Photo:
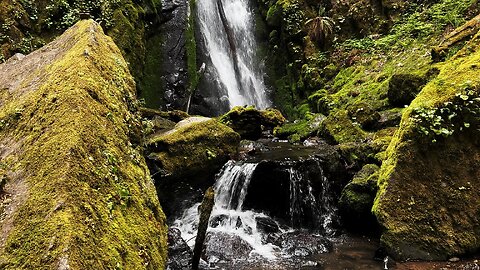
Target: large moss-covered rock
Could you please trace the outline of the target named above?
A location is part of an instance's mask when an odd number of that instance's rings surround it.
[[[165,219],[145,162],[137,148],[130,143],[131,128],[138,125],[137,115],[132,111],[136,108],[134,82],[120,51],[110,38],[106,37],[97,23],[90,20],[78,23],[53,42],[20,60],[12,60],[0,66],[0,128],[1,166],[9,176],[5,188],[7,196],[2,196],[0,251],[0,269],[163,269],[165,265],[167,238]]]
[[[477,251],[480,247],[480,101],[480,72],[478,65],[480,58],[480,37],[478,33],[458,54],[440,67],[440,73],[437,78],[428,83],[404,113],[401,124],[386,152],[387,159],[383,163],[379,179],[380,187],[373,210],[384,230],[381,240],[382,244],[398,259],[445,259],[449,257]]]

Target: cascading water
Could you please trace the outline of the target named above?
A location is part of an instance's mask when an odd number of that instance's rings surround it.
[[[261,110],[270,106],[263,78],[263,66],[255,55],[257,46],[254,36],[254,23],[252,11],[249,7],[248,0],[198,0],[196,9],[198,21],[206,55],[210,62],[206,67],[205,80],[214,83],[214,87],[218,89],[220,100],[228,101],[229,107],[248,105],[254,105]]]
[[[209,234],[229,235],[229,239],[239,239],[251,247],[248,257],[260,258],[268,260],[274,260],[301,254],[306,251],[297,248],[295,241],[304,241],[308,238],[314,242],[307,253],[312,252],[322,253],[328,251],[324,241],[325,237],[309,233],[307,237],[295,234],[295,230],[287,225],[292,225],[297,228],[302,226],[295,221],[306,220],[307,215],[319,220],[314,222],[317,227],[325,224],[325,228],[321,228],[317,231],[329,232],[332,228],[328,220],[332,219],[334,212],[332,205],[320,205],[321,202],[325,202],[326,198],[319,198],[315,194],[307,174],[300,171],[294,166],[295,162],[285,161],[280,162],[280,169],[288,175],[290,193],[290,206],[291,224],[282,225],[270,217],[260,211],[244,210],[243,208],[251,181],[258,181],[255,174],[259,163],[250,163],[229,161],[217,176],[215,187],[216,194],[215,205],[210,221]],[[195,205],[185,211],[182,217],[174,222],[173,227],[179,228],[182,233],[182,237],[187,240],[189,245],[193,245],[197,228],[199,203]],[[329,185],[325,184],[327,178],[318,179],[322,182],[321,196],[327,197]],[[269,194],[270,190],[265,190],[266,196],[276,196],[273,194]],[[221,238],[222,244],[226,238]],[[207,252],[209,243],[207,239]],[[230,244],[224,243],[225,247]],[[320,165],[317,161],[315,164]]]

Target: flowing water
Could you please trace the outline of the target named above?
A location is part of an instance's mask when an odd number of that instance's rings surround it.
[[[324,227],[316,231],[332,232],[331,220],[335,209],[329,205],[320,205],[324,200],[315,195],[309,179],[304,179],[305,174],[295,169],[291,163],[282,163],[283,170],[289,174],[290,189],[290,220],[284,224],[258,211],[242,209],[247,195],[249,186],[258,164],[253,163],[229,161],[218,175],[215,186],[216,195],[214,208],[211,217],[208,231],[210,235],[221,235],[220,239],[225,246],[243,246],[232,251],[241,253],[246,250],[247,254],[243,255],[244,262],[280,261],[293,256],[303,256],[324,253],[329,250],[329,242],[325,236],[317,233],[294,229],[288,224],[298,228],[302,226],[297,221],[305,220],[306,216],[315,216]],[[199,204],[195,204],[184,212],[181,218],[174,222],[173,227],[179,228],[184,239],[189,240],[188,245],[193,246],[197,228]],[[213,250],[213,255],[207,255],[209,262],[218,262],[223,255],[222,252],[228,253],[231,251],[225,250]],[[270,196],[269,191],[265,190],[265,196]],[[207,254],[209,249],[208,236],[207,238]],[[328,189],[329,185],[323,185],[323,189]],[[319,193],[321,194],[328,193],[328,190]],[[326,178],[320,180],[328,183]],[[215,247],[215,242],[209,244]],[[236,259],[227,258],[227,261]],[[232,241],[232,244],[225,241]],[[234,265],[238,265],[237,261]]]
[[[228,102],[230,108],[234,106],[254,105],[261,110],[270,106],[263,78],[263,65],[256,56],[257,46],[254,35],[254,16],[247,0],[197,0],[196,4],[197,16],[202,39],[205,47],[205,53],[210,62],[206,67],[205,80],[212,82],[219,92],[217,94],[221,100]]]

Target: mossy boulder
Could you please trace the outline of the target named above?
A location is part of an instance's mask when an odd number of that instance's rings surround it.
[[[169,219],[179,214],[178,210],[190,206],[191,202],[201,198],[203,191],[214,183],[214,176],[222,167],[228,159],[236,155],[240,140],[240,135],[230,128],[214,119],[203,117],[191,117],[177,123],[173,129],[165,133],[155,134],[146,141],[149,153],[149,165],[154,172],[157,188],[162,205]]]
[[[400,126],[386,152],[386,159],[382,165],[379,178],[379,191],[376,198],[373,210],[384,231],[380,241],[394,257],[401,259],[443,260],[451,257],[478,251],[480,247],[480,128],[480,71],[477,67],[480,60],[480,37],[478,33],[462,50],[440,67],[440,74],[426,85],[421,92],[403,114]]]
[[[368,104],[364,102],[353,104],[347,107],[348,114],[352,120],[360,124],[363,129],[367,130],[371,130],[377,126],[379,121],[381,117],[379,113],[371,108]]]
[[[162,134],[157,134],[147,140],[147,147],[151,153],[149,157],[157,162],[160,167],[169,175],[175,178],[180,178],[186,176],[193,176],[201,172],[209,171],[209,174],[216,172],[228,159],[236,153],[240,140],[240,136],[230,128],[214,119],[203,117],[191,117],[177,123],[174,129]]]
[[[409,104],[416,96],[420,92],[422,87],[425,85],[426,81],[423,77],[413,74],[395,74],[390,80],[387,94],[389,102],[394,106],[401,107]]]
[[[339,203],[339,209],[345,226],[354,231],[371,232],[377,230],[376,220],[371,211],[377,191],[377,186],[379,166],[375,164],[367,164],[361,169],[345,187],[342,191]]]
[[[79,22],[51,43],[20,60],[12,60],[0,66],[0,88],[2,98],[0,104],[0,139],[2,147],[1,162],[9,178],[4,190],[12,197],[10,202],[2,202],[6,207],[0,222],[2,234],[0,241],[0,269],[161,269],[165,267],[167,252],[167,230],[165,217],[160,206],[150,174],[138,147],[130,143],[131,127],[139,125],[140,121],[136,112],[135,85],[120,51],[111,39],[104,34],[99,24],[89,20]]]
[[[237,106],[219,118],[219,121],[227,125],[240,134],[243,139],[252,140],[256,140],[260,138],[263,130],[272,130],[276,127],[282,125],[286,120],[283,116],[280,111],[272,108],[264,110],[258,110],[251,106],[247,107]]]

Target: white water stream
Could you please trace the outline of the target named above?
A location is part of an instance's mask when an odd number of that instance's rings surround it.
[[[257,227],[258,218],[265,218],[274,221],[264,214],[253,211],[241,209],[247,195],[247,190],[258,163],[248,163],[229,161],[218,175],[215,185],[215,205],[211,215],[209,232],[218,232],[236,236],[247,242],[253,249],[249,256],[258,255],[269,260],[274,260],[284,255],[278,246],[265,242],[265,235]],[[327,179],[323,177],[324,184],[322,194],[325,198],[319,201],[313,194],[309,179],[305,179],[305,175],[290,166],[287,170],[290,178],[290,209],[292,221],[292,225],[302,225],[297,223],[302,221],[307,213],[320,220],[320,226],[324,226],[324,231],[328,233],[331,229],[331,220],[334,213],[329,202],[325,201],[329,187],[326,183]],[[189,245],[193,247],[198,225],[198,212],[199,202],[185,211],[182,216],[174,222],[173,227],[179,228],[183,237]],[[281,234],[288,232],[279,226]],[[294,229],[288,229],[289,233]]]
[[[208,231],[216,232],[223,232],[232,235],[237,235],[253,247],[252,252],[268,259],[275,259],[275,246],[271,244],[262,244],[262,235],[257,229],[256,217],[268,217],[264,214],[251,211],[242,211],[242,205],[246,195],[247,188],[253,172],[258,164],[250,163],[241,163],[237,164],[233,161],[229,161],[224,167],[217,180],[215,186],[215,205],[210,217],[221,216],[226,216],[216,228],[209,227]],[[192,239],[188,244],[193,247],[197,231],[198,221],[198,207],[201,203],[197,203],[183,213],[182,217],[174,222],[173,226],[179,228],[182,233],[182,237],[187,240]],[[237,224],[238,220],[241,220],[241,225]]]
[[[254,24],[253,13],[249,6],[248,0],[197,0],[197,16],[202,37],[205,44],[208,56],[212,62],[211,66],[207,65],[206,79],[215,83],[224,99],[228,100],[230,107],[248,105],[254,105],[259,109],[265,109],[271,105],[267,97],[266,89],[263,78],[263,65],[258,60],[256,56],[257,46],[254,35]],[[221,1],[227,22],[231,30],[234,46],[236,52],[232,51],[224,25],[222,21],[217,1]],[[235,63],[237,63],[238,69],[238,74],[235,70]]]

